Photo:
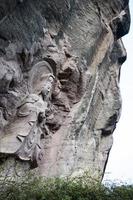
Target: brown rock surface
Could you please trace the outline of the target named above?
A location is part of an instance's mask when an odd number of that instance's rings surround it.
[[[94,175],[102,176],[104,172],[108,157],[112,144],[112,134],[119,119],[121,107],[121,98],[119,88],[119,82],[121,66],[126,59],[126,52],[122,42],[121,37],[128,33],[130,25],[130,16],[127,0],[30,0],[1,0],[0,3],[0,157],[1,159],[0,164],[3,169],[2,173],[10,175],[16,174],[21,175],[27,170],[36,168],[40,174],[48,177],[55,176],[62,176],[77,175],[87,171]]]

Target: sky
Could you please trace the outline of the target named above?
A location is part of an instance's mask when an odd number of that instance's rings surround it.
[[[122,112],[120,120],[114,133],[114,143],[110,154],[109,159],[107,166],[105,175],[104,180],[116,181],[120,181],[129,183],[133,183],[133,125],[132,127],[133,119],[133,24],[131,21],[131,26],[129,34],[123,37],[123,41],[127,51],[127,61],[122,65],[121,76],[120,84],[122,99]],[[133,0],[130,0],[130,9],[131,17],[133,20]]]

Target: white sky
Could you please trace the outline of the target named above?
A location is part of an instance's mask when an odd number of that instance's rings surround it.
[[[124,43],[127,51],[127,60],[122,67],[120,85],[123,104],[122,107],[122,114],[119,122],[117,125],[116,131],[114,133],[114,142],[113,147],[111,151],[108,164],[106,170],[105,179],[114,180],[119,180],[133,183],[133,125],[132,127],[133,119],[133,67],[133,23],[131,23],[131,26],[129,34],[124,37],[123,40]],[[133,19],[133,0],[130,0],[130,11],[132,16],[131,16]]]

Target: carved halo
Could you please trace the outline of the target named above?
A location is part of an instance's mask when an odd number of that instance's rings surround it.
[[[44,86],[45,83],[49,76],[54,76],[53,73],[53,71],[49,63],[45,61],[41,61],[39,62],[33,66],[30,72],[29,73],[29,77],[28,88],[30,93],[32,93],[39,94]]]

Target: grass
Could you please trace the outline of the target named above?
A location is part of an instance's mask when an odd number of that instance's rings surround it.
[[[18,179],[0,179],[0,200],[133,200],[133,186],[131,185],[125,185],[117,186],[113,184],[108,187],[105,186],[101,184],[97,181],[95,180],[91,181],[87,178],[85,176],[76,178],[52,178],[46,179],[39,177],[35,177],[30,175],[29,177]]]

